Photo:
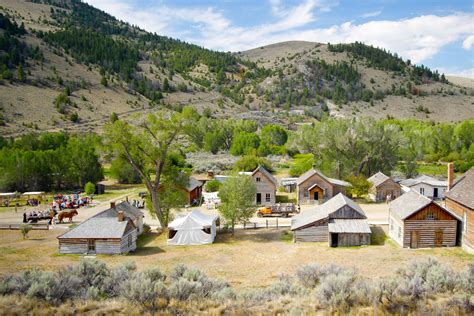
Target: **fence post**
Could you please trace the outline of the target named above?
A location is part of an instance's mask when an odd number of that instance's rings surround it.
[[[246,222],[244,222],[243,225],[243,229],[247,228],[246,227]]]
[[[276,227],[278,230],[278,216],[276,219]]]
[[[266,227],[268,230],[268,219],[266,219]]]

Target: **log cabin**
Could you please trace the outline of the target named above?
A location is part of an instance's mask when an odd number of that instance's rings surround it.
[[[119,212],[124,212],[125,216],[131,219],[134,225],[137,229],[137,235],[143,234],[143,225],[144,213],[137,208],[133,206],[127,201],[122,202],[117,204],[114,202],[110,202],[110,208],[95,215],[95,217],[108,217],[117,218]]]
[[[328,242],[330,247],[345,246],[358,246],[370,244],[371,230],[364,212],[359,205],[341,193],[323,204],[318,206],[313,210],[307,211],[296,216],[292,220],[291,229],[294,233],[294,242]]]
[[[389,236],[400,245],[405,248],[421,248],[451,246],[456,246],[457,242],[457,230],[459,218],[454,214],[445,208],[436,203],[432,200],[414,191],[409,191],[393,201],[389,205]]]
[[[250,175],[255,183],[256,188],[255,205],[272,205],[276,203],[276,193],[278,185],[278,181],[262,166],[258,166]]]
[[[125,216],[124,211],[119,211],[116,217],[108,217],[94,216],[84,221],[77,226],[69,230],[63,234],[57,237],[59,242],[59,253],[64,254],[120,254],[136,250],[137,230],[131,219]]]
[[[381,172],[377,172],[377,173],[366,179],[371,183],[371,187],[369,189],[369,198],[373,201],[377,202],[381,202],[385,201],[389,196],[391,201],[401,195],[401,186],[396,182],[392,179]]]
[[[321,204],[340,193],[345,194],[347,187],[351,186],[350,183],[340,180],[327,177],[318,170],[314,169],[311,169],[299,177],[296,182],[297,188],[297,200],[299,204]]]
[[[470,253],[474,253],[474,167],[469,170],[455,182],[453,180],[454,176],[453,165],[448,163],[448,191],[445,195],[445,207],[457,215],[462,219],[462,223],[461,227],[458,227],[461,233],[461,244],[464,250]]]

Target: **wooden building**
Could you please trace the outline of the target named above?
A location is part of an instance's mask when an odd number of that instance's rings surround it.
[[[453,182],[454,173],[452,164],[448,164],[448,179],[449,189],[445,196],[445,207],[461,218],[463,224],[459,227],[461,238],[461,244],[463,248],[470,253],[474,253],[474,168],[472,168],[468,171],[455,182]]]
[[[350,185],[349,183],[344,181],[327,177],[319,171],[315,169],[311,169],[299,177],[296,182],[297,190],[297,200],[299,204],[321,204],[340,193],[345,194],[346,190]]]
[[[95,215],[95,217],[108,217],[117,218],[119,212],[123,212],[127,218],[129,218],[133,223],[137,230],[137,235],[143,234],[143,223],[144,213],[137,208],[133,206],[127,201],[122,202],[117,204],[114,202],[110,202],[110,208]]]
[[[370,244],[371,229],[367,221],[367,217],[359,205],[341,193],[323,204],[310,211],[305,212],[293,217],[292,222],[291,229],[294,233],[294,242],[328,242],[330,246],[334,247],[341,246],[357,246]]]
[[[419,177],[412,179],[407,179],[400,182],[401,186],[407,191],[412,190],[418,193],[431,199],[443,199],[445,191],[447,190],[448,182],[443,180],[439,180],[435,178],[425,175],[420,175]]]
[[[276,193],[278,185],[278,181],[262,166],[258,166],[250,175],[255,183],[256,189],[255,203],[258,205],[272,205],[276,203]]]
[[[131,219],[125,216],[124,211],[119,211],[116,217],[108,217],[94,216],[84,221],[80,224],[72,229],[57,237],[59,241],[59,253],[64,254],[121,254],[136,250],[137,230]]]
[[[403,247],[416,248],[438,247],[445,246],[455,246],[457,241],[457,234],[458,218],[451,212],[436,203],[432,200],[414,191],[409,191],[393,201],[389,205],[389,236],[395,241]]]
[[[188,185],[186,186],[187,200],[187,204],[190,205],[200,205],[202,196],[203,182],[199,181],[193,177],[191,177],[190,176]]]
[[[386,201],[389,196],[391,200],[398,198],[401,194],[401,186],[396,182],[392,179],[381,172],[378,172],[367,179],[371,183],[371,187],[369,189],[369,198],[373,201],[377,202],[381,202]]]

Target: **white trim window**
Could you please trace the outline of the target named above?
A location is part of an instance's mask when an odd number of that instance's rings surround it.
[[[425,195],[425,188],[421,187],[419,189],[421,195]]]
[[[265,198],[266,202],[271,202],[271,194],[270,193],[266,193],[266,194]]]

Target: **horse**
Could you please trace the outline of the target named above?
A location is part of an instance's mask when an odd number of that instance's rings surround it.
[[[77,215],[78,215],[78,211],[74,209],[75,210],[67,211],[61,211],[58,216],[59,223],[63,223],[63,220],[67,218],[69,218],[69,222],[72,222],[72,218]]]
[[[35,211],[27,212],[23,213],[23,222],[25,223],[30,222],[35,223],[39,221],[40,220],[49,220],[51,225],[52,220],[55,216],[51,216],[51,211],[47,210],[43,211]],[[54,211],[54,215],[58,214],[56,213],[58,212]]]

